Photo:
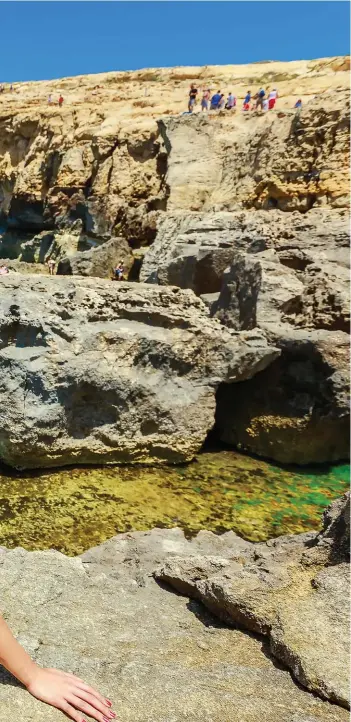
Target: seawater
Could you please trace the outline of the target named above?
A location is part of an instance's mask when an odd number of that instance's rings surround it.
[[[273,464],[232,451],[217,450],[200,454],[194,462],[186,466],[170,467],[89,467],[16,473],[0,470],[0,544],[10,548],[21,546],[30,550],[53,548],[70,555],[75,555],[121,532],[180,526],[189,537],[203,528],[218,533],[232,529],[248,540],[259,541],[286,533],[297,533],[320,528],[322,509],[347,489],[349,484],[349,464],[310,468],[281,468]]]

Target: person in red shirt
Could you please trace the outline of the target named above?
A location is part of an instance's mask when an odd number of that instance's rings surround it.
[[[64,101],[64,97],[63,99],[62,95],[60,95],[58,103],[61,108]]]

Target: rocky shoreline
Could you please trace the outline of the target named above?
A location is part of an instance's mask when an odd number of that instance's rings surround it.
[[[220,536],[204,531],[188,542],[180,529],[122,534],[76,558],[69,558],[55,551],[32,552],[0,549],[0,581],[3,613],[21,642],[40,664],[64,668],[87,679],[112,699],[122,722],[206,721],[211,722],[258,722],[262,717],[269,722],[347,722],[348,598],[349,494],[327,509],[322,532],[279,538],[266,543],[247,543],[231,531]],[[38,702],[3,672],[0,687],[0,722],[20,716],[28,722],[56,722],[61,713]]]

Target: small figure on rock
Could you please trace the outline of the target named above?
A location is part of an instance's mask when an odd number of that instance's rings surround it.
[[[112,280],[120,281],[124,280],[124,262],[122,259],[117,265],[114,269],[113,272],[114,275]]]
[[[210,89],[206,89],[208,90],[204,90],[203,93],[201,103],[201,110],[204,111],[208,111],[209,106],[210,94]]]
[[[227,99],[226,106],[225,104],[226,109],[230,110],[236,107],[236,99],[232,92],[230,91]]]
[[[48,104],[51,105],[52,103],[52,96],[53,95],[49,94],[48,99]]]
[[[250,108],[251,95],[251,91],[249,90],[248,90],[243,102],[243,109],[244,111],[248,111]]]
[[[0,267],[0,275],[5,275],[9,273],[9,270],[7,266],[3,264],[1,264]]]
[[[189,93],[188,110],[191,114],[192,112],[196,102],[198,91],[194,84],[191,84],[191,87]]]
[[[221,94],[220,100],[218,104],[218,108],[219,110],[223,110],[225,107],[225,98],[224,94]]]
[[[59,107],[62,107],[64,100],[64,99],[62,95],[62,93],[59,98],[58,105],[59,103]]]
[[[300,109],[302,106],[302,100],[300,99],[298,99],[295,104],[294,107],[296,109]]]
[[[219,104],[223,96],[220,91],[219,89],[217,92],[217,93],[212,96],[211,101],[211,110],[216,110],[219,108]]]
[[[278,97],[278,93],[276,89],[274,88],[269,92],[268,97],[268,109],[270,110],[274,108],[275,106],[276,101]]]
[[[255,97],[256,99],[256,110],[259,108],[263,109],[263,101],[265,97],[266,94],[264,89],[262,88],[260,88],[260,89],[256,95]]]
[[[54,272],[56,264],[55,260],[51,259],[50,258],[47,262],[48,267],[50,275],[54,275]]]

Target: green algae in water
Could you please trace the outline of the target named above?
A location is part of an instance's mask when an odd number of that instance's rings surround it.
[[[21,546],[31,550],[53,548],[71,555],[78,554],[118,533],[134,530],[146,530],[157,526],[168,528],[180,525],[189,536],[204,528],[219,533],[231,529],[253,542],[288,533],[297,533],[320,528],[322,509],[347,489],[349,484],[349,465],[330,466],[326,468],[283,469],[263,461],[231,451],[204,452],[192,464],[182,467],[127,467],[79,468],[5,475],[0,473],[0,544],[10,548]]]

